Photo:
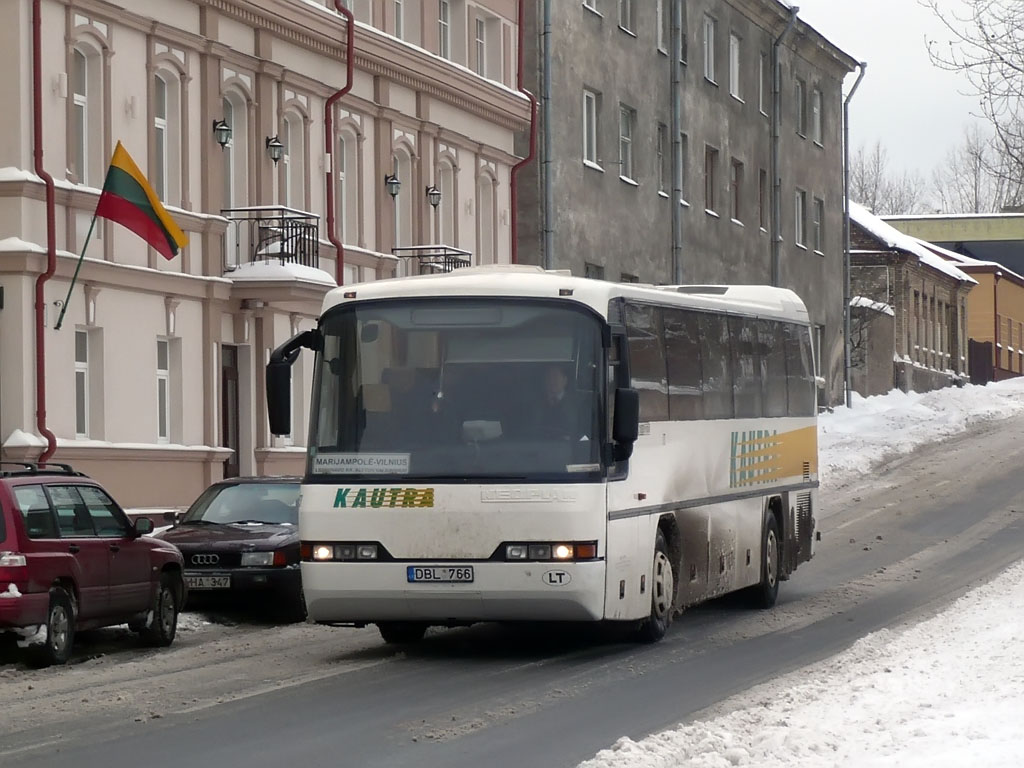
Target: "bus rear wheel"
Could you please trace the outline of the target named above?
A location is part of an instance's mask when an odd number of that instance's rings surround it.
[[[764,525],[762,545],[761,578],[760,583],[750,588],[749,594],[751,603],[755,608],[768,609],[775,605],[779,589],[779,577],[781,565],[781,546],[776,518],[774,514],[768,514]]]
[[[651,615],[641,623],[637,634],[639,641],[651,643],[659,641],[664,637],[673,619],[674,605],[675,579],[671,561],[668,554],[668,546],[663,533],[659,528],[656,537],[651,583]]]
[[[417,642],[422,639],[425,634],[428,625],[423,622],[410,622],[397,621],[393,622],[380,622],[377,626],[383,640],[389,644],[404,644]]]

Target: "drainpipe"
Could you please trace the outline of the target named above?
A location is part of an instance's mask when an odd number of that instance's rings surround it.
[[[778,286],[780,281],[780,254],[782,238],[781,231],[781,179],[779,169],[779,143],[781,119],[781,70],[779,49],[784,40],[795,25],[799,10],[799,6],[792,6],[789,20],[785,28],[775,41],[772,48],[773,96],[772,136],[771,155],[771,172],[773,177],[772,226],[773,230],[771,238],[771,285]]]
[[[333,122],[333,107],[336,102],[350,91],[353,85],[354,49],[354,17],[352,12],[343,5],[343,0],[334,0],[335,8],[346,20],[346,81],[344,86],[329,97],[325,105],[326,199],[326,224],[328,238],[336,250],[336,283],[340,286],[344,284],[344,246],[336,232],[334,193],[333,160],[334,139]]]
[[[511,227],[511,263],[518,264],[518,172],[522,167],[533,159],[536,147],[536,134],[537,100],[533,94],[523,86],[523,50],[525,7],[526,0],[519,0],[518,7],[518,40],[517,63],[517,90],[527,96],[530,102],[530,123],[529,146],[528,154],[514,165],[511,170],[510,187]],[[545,131],[550,130],[545,124]]]
[[[543,264],[545,269],[554,269],[554,253],[553,203],[552,156],[551,105],[551,12],[552,0],[542,0],[543,8],[542,53],[543,58],[542,69],[542,121],[544,128],[542,154],[543,200]]]
[[[867,62],[860,62],[858,76],[851,90],[844,100],[843,107],[844,188],[844,260],[843,264],[844,282],[844,371],[846,408],[850,408],[852,404],[851,381],[851,364],[852,350],[851,327],[851,249],[849,171],[850,156],[849,143],[849,104],[865,74]]]
[[[683,281],[682,256],[682,184],[680,159],[682,150],[681,141],[681,23],[681,0],[673,0],[671,8],[670,30],[672,36],[670,74],[671,88],[671,106],[670,129],[672,133],[671,153],[672,173],[672,195],[670,201],[672,207],[671,226],[671,267],[673,284],[680,285]]]
[[[46,424],[45,314],[46,310],[44,285],[54,275],[56,268],[55,191],[53,178],[43,167],[43,133],[41,27],[41,0],[33,0],[32,32],[33,36],[33,152],[35,173],[43,180],[46,189],[45,194],[47,242],[47,268],[37,279],[35,287],[36,393],[36,429],[47,441],[47,446],[39,458],[40,463],[48,461],[56,451],[56,437]]]

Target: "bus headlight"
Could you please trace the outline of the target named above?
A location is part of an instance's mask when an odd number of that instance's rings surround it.
[[[572,545],[558,544],[553,547],[553,555],[555,559],[562,560],[572,559],[574,553]]]
[[[518,544],[511,544],[506,546],[506,559],[511,560],[526,560],[529,556],[529,549],[526,545]]]
[[[327,545],[320,545],[313,547],[312,558],[315,561],[328,561],[334,559],[334,548]]]

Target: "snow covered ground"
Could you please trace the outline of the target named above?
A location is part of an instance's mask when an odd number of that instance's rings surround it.
[[[636,741],[624,737],[579,768],[721,768],[735,766],[823,768],[827,766],[930,768],[975,766],[1015,768],[1024,765],[1024,561],[955,602],[941,614],[912,626],[872,633],[838,656],[746,692],[728,713]],[[1024,414],[1024,378],[984,386],[867,398],[854,397],[853,405],[822,416],[819,423],[820,474],[824,491],[839,488],[861,472],[931,441],[951,437],[978,423]]]

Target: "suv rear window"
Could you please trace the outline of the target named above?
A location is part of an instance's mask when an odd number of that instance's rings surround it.
[[[53,514],[46,496],[41,485],[24,485],[14,488],[15,497],[24,522],[24,526],[29,539],[36,539],[57,538],[57,532]]]

